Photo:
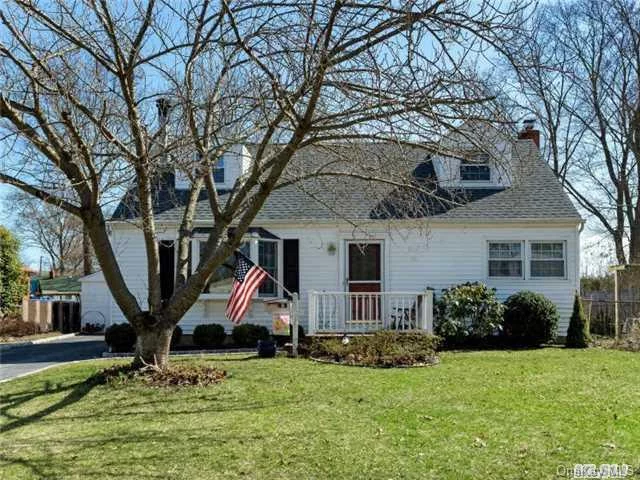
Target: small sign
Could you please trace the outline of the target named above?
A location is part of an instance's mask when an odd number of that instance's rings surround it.
[[[274,312],[272,318],[272,329],[274,335],[290,335],[290,316],[288,312],[281,312]]]

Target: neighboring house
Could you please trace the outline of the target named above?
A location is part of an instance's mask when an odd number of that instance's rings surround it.
[[[40,287],[43,296],[48,297],[54,300],[69,300],[76,301],[80,299],[81,287],[79,277],[75,276],[70,277],[58,277],[52,278],[44,277],[40,279]]]
[[[374,165],[385,161],[376,154],[393,150],[404,156],[406,166],[420,185],[431,185],[432,195],[417,194],[413,191],[350,177],[325,177],[275,189],[256,218],[242,246],[243,251],[281,281],[289,289],[300,293],[301,325],[311,333],[357,331],[394,327],[432,328],[431,288],[437,295],[444,288],[466,282],[481,281],[496,289],[501,300],[522,289],[542,293],[556,303],[561,317],[559,335],[566,334],[574,293],[579,287],[579,237],[583,221],[538,151],[539,133],[528,126],[515,141],[497,136],[484,141],[488,148],[479,149],[451,136],[442,145],[456,146],[461,155],[429,157],[424,151],[415,149],[401,150],[398,146],[366,144],[363,156]],[[146,260],[142,235],[136,223],[136,205],[126,195],[111,219],[111,238],[125,279],[140,302],[146,302]],[[180,175],[171,176],[157,194],[162,293],[167,298],[173,290],[176,229],[181,217],[186,182]],[[231,269],[220,267],[201,296],[180,323],[186,335],[201,323],[222,323],[228,330],[233,326],[224,319],[224,309],[231,283]],[[228,188],[250,166],[252,147],[242,146],[227,154],[215,174],[221,187]],[[305,171],[333,156],[349,156],[348,146],[335,146],[306,148],[297,153],[288,171]],[[101,312],[108,324],[125,321],[98,273],[83,279],[83,312],[85,286],[101,301]],[[264,301],[284,296],[281,288],[268,280],[254,300],[244,322],[271,326],[271,316]],[[198,264],[200,241],[205,239],[213,221],[205,198],[198,204],[192,249],[192,264]],[[222,202],[228,192],[220,191]]]

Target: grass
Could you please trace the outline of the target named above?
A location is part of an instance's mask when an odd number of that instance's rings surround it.
[[[551,348],[525,351],[444,352],[440,366],[414,369],[363,369],[279,358],[274,360],[208,360],[232,373],[230,378],[218,386],[177,390],[144,388],[136,384],[116,387],[87,385],[84,380],[108,363],[88,362],[53,369],[1,385],[0,478],[104,479],[108,478],[165,479],[305,479],[348,478],[397,479],[556,478],[557,470],[578,463],[626,463],[640,471],[640,354],[600,349],[573,351]]]

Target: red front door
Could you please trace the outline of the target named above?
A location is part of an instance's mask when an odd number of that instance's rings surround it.
[[[366,295],[370,293],[377,293],[382,292],[381,243],[348,243],[348,258],[347,279],[349,292],[358,294],[351,297],[350,304],[351,322],[376,322],[380,320],[380,295]]]

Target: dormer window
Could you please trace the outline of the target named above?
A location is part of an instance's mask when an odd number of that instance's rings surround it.
[[[482,181],[489,182],[491,179],[490,165],[488,164],[489,160],[489,155],[485,153],[482,153],[475,155],[471,161],[467,160],[463,160],[460,165],[460,179],[463,181]]]
[[[224,155],[217,160],[213,170],[213,177],[215,182],[220,184],[225,182],[225,170]]]

